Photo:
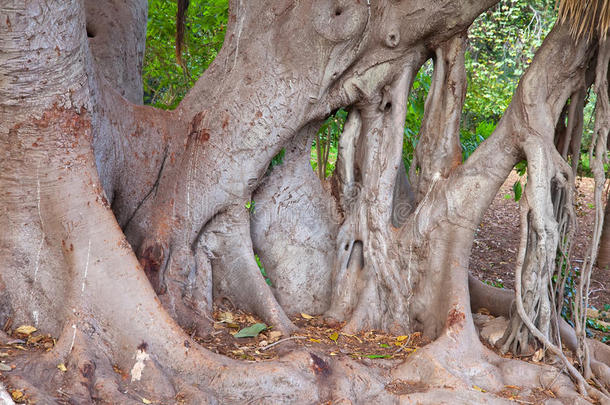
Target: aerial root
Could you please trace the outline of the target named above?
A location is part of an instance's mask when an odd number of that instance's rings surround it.
[[[240,308],[248,310],[257,314],[276,329],[288,335],[297,329],[278,302],[262,275],[254,257],[250,227],[250,219],[249,212],[242,206],[234,206],[218,215],[207,225],[199,243],[199,250],[207,249],[210,253],[213,274],[214,294],[227,297]]]
[[[213,295],[219,295],[228,297],[241,308],[245,309],[257,314],[276,329],[289,334],[296,329],[276,300],[261,274],[254,257],[249,225],[249,214],[243,206],[235,205],[216,215],[205,228],[194,247],[183,240],[171,242],[169,246],[159,241],[145,241],[140,250],[140,263],[159,298],[172,317],[186,330],[194,330],[198,335],[203,336],[211,331],[213,320],[211,316]]]
[[[606,392],[610,386],[610,347],[592,339],[587,339],[586,343],[592,353],[591,360],[591,368],[599,388],[599,390],[589,385],[580,372],[570,365],[571,370],[564,366],[567,360],[563,354],[557,357],[562,361],[562,370],[566,370],[576,384],[580,383],[585,390],[584,395],[588,395],[592,398],[603,402],[608,400]],[[472,311],[478,311],[484,308],[494,316],[501,316],[509,318],[515,305],[515,295],[513,291],[490,286],[469,275],[469,282]],[[562,344],[576,354],[578,344],[575,331],[567,322],[560,318],[557,321],[559,328]]]

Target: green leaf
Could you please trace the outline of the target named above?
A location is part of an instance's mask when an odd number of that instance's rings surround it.
[[[385,355],[364,355],[363,357],[369,358],[371,359],[386,358],[390,358],[393,356],[388,354],[387,354]]]
[[[243,338],[254,337],[258,336],[259,333],[267,329],[266,325],[262,323],[257,323],[255,324],[250,326],[242,329],[239,331],[234,335],[232,335],[236,338]]]
[[[381,342],[380,347],[384,348],[388,348],[391,347],[387,344],[382,343]]]
[[[513,190],[515,198],[516,203],[517,202],[521,199],[522,195],[522,190],[523,192],[522,186],[520,181],[519,180],[515,182],[513,186]]]

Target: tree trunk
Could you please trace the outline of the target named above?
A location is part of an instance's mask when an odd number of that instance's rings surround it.
[[[178,394],[189,403],[311,403],[334,401],[437,403],[440,397],[463,403],[503,402],[496,394],[508,383],[534,388],[544,369],[494,355],[480,344],[472,321],[467,281],[468,258],[476,225],[506,176],[526,150],[533,175],[560,177],[563,169],[548,148],[559,113],[589,61],[594,45],[571,41],[562,27],[549,37],[494,135],[463,165],[458,165],[457,124],[464,93],[463,34],[472,20],[498,0],[429,2],[267,1],[232,1],[225,43],[217,58],[176,110],[167,112],[137,105],[141,102],[140,72],[146,14],[145,1],[107,2],[37,0],[2,4],[0,22],[0,154],[0,230],[0,300],[0,324],[31,324],[59,339],[50,352],[18,358],[8,383],[24,386],[38,403],[58,403],[57,387],[62,386],[72,402],[140,403],[145,396],[161,403],[173,403]],[[295,328],[287,315],[306,310],[347,321],[346,330],[378,328],[404,333],[420,330],[436,341],[399,364],[376,362],[373,368],[342,356],[337,358],[311,350],[296,350],[272,362],[254,364],[231,360],[200,347],[182,328],[208,333],[213,297],[225,296],[287,334]],[[415,73],[430,54],[435,58],[434,88],[427,103],[419,172],[413,194],[400,159],[407,96]],[[307,155],[317,123],[339,106],[350,108],[334,190],[321,184],[308,167]],[[427,385],[428,391],[397,395],[385,387],[395,381]],[[547,190],[527,195],[533,214],[549,225],[547,198],[537,206],[532,201]],[[578,398],[566,376],[555,379],[563,398]],[[268,288],[253,257],[255,250],[268,268],[273,287]],[[267,174],[270,160],[284,147],[287,161]],[[125,381],[113,370],[130,370]],[[553,159],[533,167],[544,155]],[[254,200],[254,214],[244,206]]]
[[[601,238],[599,251],[597,259],[597,266],[602,269],[607,270],[610,264],[610,221],[605,219],[603,227]],[[610,218],[610,204],[606,203],[605,208],[604,214],[604,218]]]

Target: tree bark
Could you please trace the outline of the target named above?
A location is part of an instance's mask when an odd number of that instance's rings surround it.
[[[475,227],[507,174],[520,157],[535,121],[552,130],[587,53],[582,45],[558,51],[566,42],[552,42],[541,51],[548,60],[553,51],[571,62],[563,69],[533,69],[495,134],[463,165],[455,166],[456,104],[464,98],[462,88],[440,91],[463,72],[460,37],[475,17],[497,1],[395,2],[250,2],[232,1],[225,45],[212,65],[175,111],[163,112],[134,104],[142,101],[137,79],[145,7],[141,0],[104,7],[78,1],[33,1],[2,4],[0,23],[0,72],[5,79],[0,87],[0,229],[9,229],[0,235],[0,306],[0,323],[32,324],[59,339],[51,352],[19,359],[9,381],[24,386],[39,403],[57,403],[56,387],[67,386],[73,402],[140,403],[144,396],[170,404],[179,392],[190,403],[244,402],[303,403],[349,400],[387,403],[400,400],[432,403],[457,391],[460,402],[504,401],[495,395],[506,383],[535,387],[542,369],[495,356],[480,345],[471,318],[467,281],[467,262]],[[262,316],[275,327],[289,332],[294,327],[286,315],[308,307],[347,320],[348,330],[377,327],[404,332],[419,330],[438,341],[419,351],[402,365],[383,364],[379,368],[309,350],[296,350],[272,362],[252,364],[231,360],[202,349],[180,326],[206,332],[215,291]],[[425,127],[439,129],[431,144],[449,146],[425,172],[434,174],[418,207],[409,207],[408,182],[398,188],[397,179],[405,180],[400,155],[406,100],[411,81],[431,49],[435,52],[438,83]],[[335,195],[325,190],[306,165],[306,154],[316,123],[338,107],[350,107],[350,121],[342,147],[340,175]],[[397,380],[429,384],[429,393],[410,393],[398,398],[385,387]],[[275,291],[267,287],[252,256],[255,250],[268,265]],[[265,175],[270,161],[283,148],[287,148],[286,163]],[[272,232],[291,232],[306,220],[312,225],[297,237],[281,239]],[[558,379],[565,398],[576,394],[564,377]],[[254,199],[262,208],[251,216],[244,205]],[[109,30],[115,8],[122,18],[116,31]],[[114,367],[130,371],[127,381],[116,375]],[[298,291],[313,280],[323,282],[306,292]],[[549,88],[532,86],[543,77]],[[280,252],[288,250],[295,261],[289,262]],[[60,362],[69,369],[64,374],[56,369]],[[491,393],[472,392],[473,384]],[[295,215],[295,222],[285,221],[285,214]],[[133,36],[132,41],[120,41],[120,35]],[[112,44],[128,44],[124,49],[113,49]],[[431,125],[440,116],[446,125]],[[299,195],[298,208],[290,203]],[[477,364],[466,372],[464,364]]]

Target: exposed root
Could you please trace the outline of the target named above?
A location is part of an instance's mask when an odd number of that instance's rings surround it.
[[[309,314],[320,314],[327,310],[330,304],[331,286],[331,275],[329,269],[333,267],[336,242],[336,235],[339,218],[335,201],[328,189],[324,187],[311,168],[310,161],[312,139],[319,127],[313,123],[299,131],[286,148],[282,164],[273,168],[265,177],[253,195],[254,211],[251,216],[250,230],[254,250],[258,255],[271,283],[271,289],[284,311],[290,315],[305,312]]]
[[[530,354],[537,349],[534,342],[530,340],[530,326],[524,327],[524,315],[547,342],[559,342],[556,326],[551,320],[555,310],[554,289],[552,279],[556,266],[555,262],[556,252],[566,235],[560,235],[560,223],[564,232],[573,228],[573,209],[571,201],[572,190],[571,171],[560,157],[553,145],[547,145],[536,137],[530,137],[526,142],[524,150],[528,159],[528,182],[521,203],[521,239],[515,275],[518,316],[512,316],[511,327],[507,331],[502,348],[503,353],[509,350],[516,354]],[[566,197],[557,201],[551,201],[553,184]],[[519,310],[520,305],[524,313]]]
[[[140,257],[140,263],[160,300],[172,316],[186,329],[194,329],[201,334],[210,332],[211,324],[205,314],[211,313],[212,285],[212,268],[203,251],[194,252],[190,247],[184,246],[166,247],[160,242],[146,242],[142,246]]]
[[[484,308],[490,312],[494,316],[498,316],[509,317],[515,301],[515,294],[511,291],[490,286],[481,282],[470,275],[469,281],[471,302],[473,311],[478,311]],[[592,387],[585,381],[585,391],[594,398],[604,401],[609,400],[603,395],[610,387],[610,380],[608,380],[610,369],[610,347],[592,339],[586,339],[585,343],[587,347],[588,352],[592,354],[590,359],[593,372],[591,376],[597,379],[599,388],[601,392]],[[562,318],[557,318],[562,344],[574,353],[577,353],[579,343],[574,329],[566,322]],[[570,374],[576,373],[578,381],[583,384],[583,377],[573,366],[571,370],[564,366],[562,369],[568,370]]]
[[[454,393],[454,398],[450,403],[464,404],[489,402],[494,404],[513,403],[508,401],[508,397],[523,403],[540,403],[540,399],[531,400],[535,393],[540,393],[546,390],[552,391],[553,397],[559,397],[563,400],[570,398],[573,403],[582,404],[587,402],[573,389],[573,385],[569,378],[557,371],[556,367],[526,363],[518,360],[501,358],[481,345],[476,334],[470,331],[468,327],[464,329],[458,328],[448,329],[433,343],[418,350],[409,357],[407,361],[392,371],[392,376],[398,379],[424,385],[435,394],[435,399],[444,398],[447,393],[442,388],[448,389]],[[435,403],[422,393],[413,393],[407,397],[412,400],[421,400],[425,403]],[[511,395],[505,394],[512,391]]]
[[[258,314],[267,322],[286,334],[293,332],[296,328],[289,319],[279,304],[266,283],[254,258],[250,233],[250,218],[248,210],[242,206],[233,206],[226,211],[216,216],[207,226],[202,237],[200,250],[209,249],[214,273],[214,283],[215,295],[230,297],[237,306]]]

